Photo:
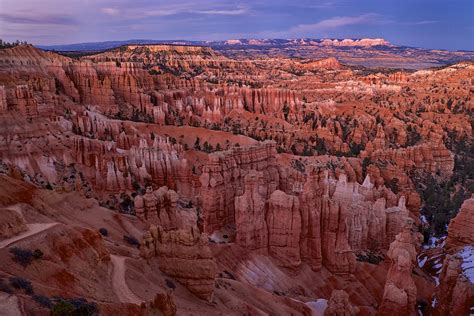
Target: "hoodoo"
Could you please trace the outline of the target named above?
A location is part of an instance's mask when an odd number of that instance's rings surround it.
[[[0,42],[0,315],[347,315],[448,316],[473,314],[474,298],[474,133],[473,102],[474,54],[468,51],[441,51],[398,46],[378,37],[357,39],[241,39],[218,41],[163,41],[137,40],[57,46],[44,49],[23,42]],[[188,23],[186,38],[212,28],[196,26],[206,20],[217,30],[223,19],[242,22],[247,16],[260,19],[262,6],[201,3],[172,5],[135,3],[125,8],[121,2],[109,8],[89,1],[73,7],[79,12],[69,15],[68,5],[57,17],[47,1],[40,6],[18,3],[14,11],[10,0],[5,0],[5,32],[21,32],[30,22],[39,27],[30,34],[41,39],[46,24],[69,35],[69,30],[92,32],[105,21],[113,34],[128,34],[162,22],[152,32],[173,31]],[[288,33],[328,32],[384,22],[381,15],[342,15],[317,22],[292,26]],[[96,19],[91,24],[75,18],[86,6]],[[405,30],[416,24],[424,32],[434,21],[404,22]],[[314,7],[330,12],[333,4],[304,7],[310,17]],[[295,4],[279,11],[284,16]],[[38,12],[34,19],[23,12]]]

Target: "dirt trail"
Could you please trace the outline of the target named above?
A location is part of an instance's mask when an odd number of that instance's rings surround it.
[[[0,316],[22,316],[22,312],[19,303],[18,299],[16,296],[10,295],[6,293],[0,293]]]
[[[125,263],[126,257],[119,256],[115,255],[111,255],[111,261],[113,265],[112,286],[115,293],[119,299],[123,303],[128,303],[141,304],[143,300],[138,297],[131,291],[126,283],[125,277],[126,269]]]
[[[4,248],[14,243],[34,235],[46,230],[58,224],[59,223],[37,223],[33,224],[27,224],[28,230],[20,234],[7,239],[2,241],[0,241],[0,249]]]

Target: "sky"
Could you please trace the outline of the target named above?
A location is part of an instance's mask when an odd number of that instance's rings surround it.
[[[190,1],[168,0],[0,0],[0,38],[7,41],[20,40],[43,45],[135,39],[174,40],[218,40],[242,38],[384,38],[393,44],[438,49],[461,50],[474,50],[474,0],[321,0],[252,0],[232,1],[198,0]]]

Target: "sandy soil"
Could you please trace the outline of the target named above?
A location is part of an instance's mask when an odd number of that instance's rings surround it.
[[[115,255],[110,256],[113,266],[113,271],[112,282],[114,292],[122,303],[128,303],[141,304],[143,300],[136,296],[129,288],[126,282],[125,277],[126,268],[125,263],[126,257],[119,256]]]
[[[0,242],[0,249],[4,248],[16,242],[24,239],[39,233],[57,225],[59,223],[37,223],[33,224],[27,224],[28,230],[20,234]]]
[[[17,296],[10,295],[6,293],[1,293],[0,291],[0,316],[22,316],[23,314],[21,311]]]

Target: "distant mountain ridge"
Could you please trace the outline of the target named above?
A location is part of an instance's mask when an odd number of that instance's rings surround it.
[[[94,42],[63,45],[39,45],[38,47],[47,50],[54,50],[70,56],[89,54],[93,54],[128,45],[148,45],[159,44],[194,46],[208,46],[229,58],[238,59],[269,57],[281,57],[310,59],[314,60],[333,57],[345,64],[355,66],[415,69],[419,69],[442,66],[465,61],[474,61],[474,52],[464,51],[452,51],[411,47],[395,45],[382,38],[338,39],[291,38],[289,39],[233,39],[217,41],[164,40],[134,39],[119,41]]]
[[[45,50],[64,51],[100,51],[114,48],[126,45],[153,44],[172,44],[191,45],[195,45],[199,41],[163,40],[137,39],[129,39],[131,40],[115,41],[93,42],[78,43],[59,45],[34,45],[40,48]]]
[[[59,45],[37,45],[37,47],[47,50],[66,51],[98,51],[117,47],[125,45],[136,44],[164,44],[187,45],[204,45],[213,47],[216,46],[237,46],[241,45],[248,46],[289,46],[298,45],[321,46],[358,46],[362,47],[377,46],[394,46],[389,42],[382,38],[342,39],[324,39],[302,38],[291,38],[289,39],[233,39],[218,41],[201,41],[179,40],[162,40],[140,39],[134,39],[119,41],[90,42]]]

